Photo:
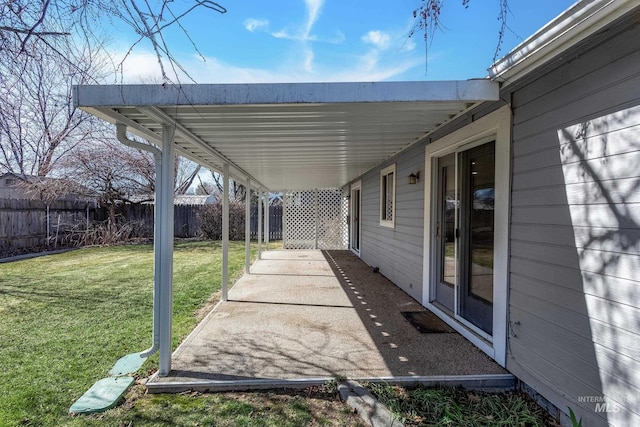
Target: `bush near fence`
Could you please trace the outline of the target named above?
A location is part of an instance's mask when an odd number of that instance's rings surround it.
[[[205,239],[214,240],[220,240],[222,237],[222,203],[219,201],[213,204],[201,205],[197,216],[200,224],[202,235]],[[229,240],[243,240],[245,237],[245,202],[229,202]]]

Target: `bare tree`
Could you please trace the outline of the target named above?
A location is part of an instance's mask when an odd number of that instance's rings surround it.
[[[231,179],[231,184],[229,188],[230,193],[229,194],[231,201],[244,201],[246,197],[246,186]],[[211,174],[215,188],[218,194],[223,194],[223,177],[222,175],[212,171]]]
[[[207,181],[203,181],[199,174],[197,177],[198,184],[195,189],[195,195],[214,195],[217,197],[220,193],[217,187],[214,183]]]
[[[44,47],[58,52],[60,61],[70,62],[59,45],[70,38],[82,39],[96,50],[102,47],[101,24],[110,20],[122,22],[134,30],[138,37],[130,49],[144,41],[148,41],[156,55],[163,78],[168,79],[167,67],[172,68],[175,76],[179,68],[188,75],[180,66],[172,54],[164,34],[168,28],[177,27],[191,42],[195,50],[198,51],[187,30],[181,23],[181,19],[196,10],[212,11],[218,13],[225,13],[226,9],[218,3],[210,0],[195,0],[191,2],[175,2],[171,0],[154,1],[140,0],[6,0],[0,2],[0,56],[5,57],[18,57],[41,51]]]
[[[202,167],[202,166],[183,157],[177,157],[175,164],[175,194],[180,195],[186,194],[195,181]]]
[[[104,62],[86,45],[75,45],[65,43],[59,45],[55,52],[45,45],[39,51],[17,57],[8,57],[6,61],[0,61],[0,170],[9,171],[23,175],[46,176],[55,168],[56,164],[80,143],[90,138],[96,126],[101,126],[98,120],[88,114],[73,107],[71,81],[78,83],[92,83],[102,73]],[[60,61],[58,54],[64,51],[67,61]]]
[[[131,202],[136,196],[136,201],[140,201],[140,197],[150,196],[153,192],[153,187],[155,178],[154,159],[152,155],[146,152],[127,147],[114,140],[107,140],[77,147],[65,160],[60,166],[65,175],[72,177],[98,194],[101,204],[114,205],[120,202]]]
[[[99,197],[102,204],[134,203],[153,200],[156,178],[155,159],[149,152],[136,149],[123,145],[114,139],[105,137],[77,147],[65,159],[60,165],[59,172],[81,183]],[[175,194],[184,194],[192,184],[199,170],[200,166],[181,157],[176,157],[174,165],[175,171],[175,181],[174,190]]]

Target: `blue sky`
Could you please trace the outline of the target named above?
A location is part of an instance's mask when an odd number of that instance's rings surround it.
[[[234,83],[279,82],[449,80],[485,77],[493,59],[499,28],[499,0],[471,0],[467,9],[463,8],[461,0],[448,0],[443,9],[442,20],[446,28],[436,33],[428,49],[428,60],[425,54],[425,45],[421,34],[407,37],[414,23],[412,12],[420,4],[419,0],[403,0],[394,2],[371,0],[366,2],[323,0],[291,0],[272,2],[233,2],[221,0],[221,4],[229,10],[225,15],[202,9],[185,18],[183,24],[205,59],[197,54],[187,37],[175,29],[166,35],[173,53],[198,83]],[[571,5],[574,1],[558,0],[510,0],[509,26],[499,58]],[[137,45],[125,64],[126,81],[132,82],[159,78],[156,60],[146,44]],[[121,31],[111,45],[120,58],[134,38]]]

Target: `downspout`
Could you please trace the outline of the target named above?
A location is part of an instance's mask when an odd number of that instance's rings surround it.
[[[153,299],[153,337],[152,346],[140,353],[140,358],[146,358],[158,351],[160,335],[158,324],[160,315],[159,310],[160,305],[157,300],[160,293],[159,289],[160,283],[159,277],[160,253],[159,249],[160,245],[160,230],[158,216],[161,194],[159,185],[155,185],[154,228],[154,276]],[[154,155],[156,175],[156,182],[158,182],[162,173],[162,151],[156,147],[126,138],[127,125],[116,123],[116,134],[118,141],[127,146],[149,152]]]

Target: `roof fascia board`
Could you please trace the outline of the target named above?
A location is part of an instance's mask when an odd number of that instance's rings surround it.
[[[295,104],[354,103],[454,101],[464,101],[473,102],[498,100],[498,85],[488,79],[473,79],[464,81],[387,82],[304,83],[240,84],[195,84],[179,86],[139,85],[91,85],[74,87],[74,102],[76,107],[133,107],[199,105],[240,105]]]
[[[488,69],[490,79],[511,84],[528,73],[564,52],[589,36],[595,33],[635,8],[638,4],[636,0],[592,0],[588,1],[580,1],[576,3],[518,46]]]

